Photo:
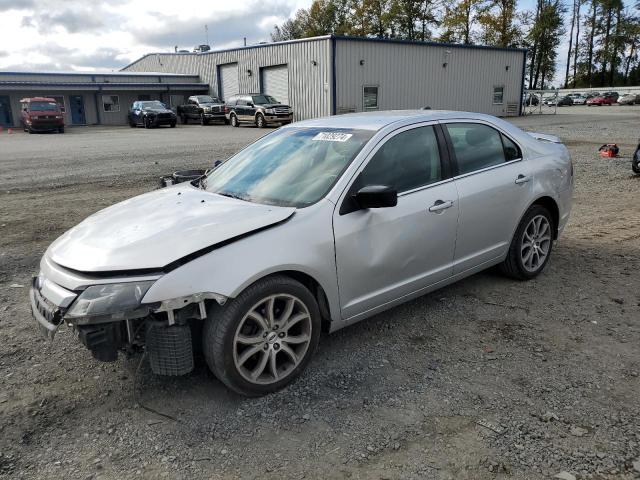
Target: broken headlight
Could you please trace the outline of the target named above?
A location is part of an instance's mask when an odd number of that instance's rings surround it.
[[[143,282],[136,282],[113,284],[97,285],[89,287],[83,291],[73,304],[65,316],[70,317],[84,317],[120,314],[124,315],[128,312],[135,312],[140,306],[143,297],[155,281],[145,281]]]

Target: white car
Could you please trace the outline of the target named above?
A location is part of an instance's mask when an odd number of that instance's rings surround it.
[[[553,136],[527,133],[499,118],[473,113],[424,110],[351,114],[304,121],[274,131],[250,145],[201,179],[150,192],[114,205],[91,216],[53,242],[41,260],[41,269],[30,292],[32,312],[42,330],[51,337],[62,323],[69,325],[98,360],[115,361],[120,350],[146,349],[154,373],[172,375],[188,373],[193,367],[192,337],[201,343],[208,366],[229,388],[246,395],[260,395],[282,388],[303,371],[317,346],[321,330],[334,331],[497,264],[508,276],[525,281],[541,274],[569,217],[573,184],[573,168],[568,150]]]
[[[588,97],[580,95],[582,96],[576,96],[572,97],[574,106],[575,105],[586,105],[587,98]]]

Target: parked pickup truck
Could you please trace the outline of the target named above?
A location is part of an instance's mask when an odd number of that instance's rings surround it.
[[[187,124],[189,120],[198,120],[201,125],[207,125],[211,120],[227,123],[225,115],[224,104],[220,99],[206,95],[189,96],[186,104],[177,107],[177,114],[183,124]]]

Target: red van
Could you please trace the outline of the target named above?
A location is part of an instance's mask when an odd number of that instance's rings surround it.
[[[34,97],[32,98],[25,98],[20,100],[21,106],[21,122],[22,128],[30,133],[38,131],[57,131],[64,134],[64,117],[60,106],[54,99],[45,97]]]

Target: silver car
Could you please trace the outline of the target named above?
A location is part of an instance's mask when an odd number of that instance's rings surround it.
[[[30,292],[33,315],[44,333],[51,338],[60,324],[68,324],[98,360],[115,361],[119,351],[144,350],[155,373],[166,375],[186,374],[193,368],[193,345],[200,345],[211,371],[230,388],[244,395],[261,395],[282,388],[302,372],[317,347],[321,330],[332,332],[497,264],[509,277],[528,281],[542,272],[569,217],[574,172],[568,150],[553,136],[527,133],[496,117],[472,113],[423,110],[351,114],[305,121],[276,130],[253,143],[201,179],[140,195],[94,214],[56,240],[46,251]]]

